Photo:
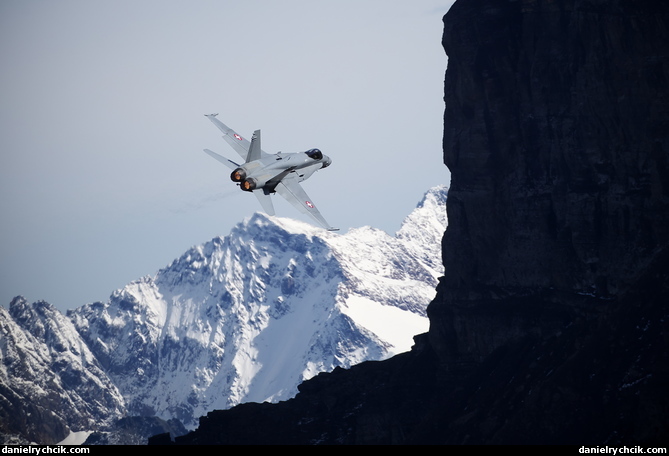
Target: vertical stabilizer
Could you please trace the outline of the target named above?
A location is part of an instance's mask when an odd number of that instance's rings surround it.
[[[261,137],[260,130],[256,130],[253,135],[249,149],[246,161],[247,163],[261,158]]]

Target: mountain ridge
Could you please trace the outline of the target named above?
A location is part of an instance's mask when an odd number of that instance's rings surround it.
[[[438,247],[438,239],[445,228],[446,187],[432,188],[405,221],[395,237],[370,227],[355,228],[344,234],[331,233],[301,222],[256,213],[234,227],[229,234],[193,247],[153,276],[143,276],[111,294],[109,301],[86,304],[63,315],[46,303],[30,305],[17,297],[15,308],[34,313],[31,307],[51,309],[46,322],[61,321],[68,326],[68,344],[81,346],[99,371],[95,374],[116,389],[118,413],[108,416],[108,422],[131,416],[155,416],[166,421],[175,418],[192,427],[200,416],[213,408],[227,408],[242,402],[284,401],[297,393],[297,384],[325,370],[350,366],[368,359],[383,359],[410,348],[413,334],[427,331],[426,308],[441,272],[430,259],[432,251],[415,260],[413,254]],[[66,428],[76,432],[96,430],[93,419],[85,423],[61,416],[59,427],[53,434],[61,436]],[[47,339],[22,343],[23,356],[31,356],[30,346],[41,345],[44,350],[59,351]],[[47,431],[42,433],[22,427],[27,438],[50,444]],[[8,423],[18,406],[7,404],[1,432],[11,434]],[[14,372],[2,381],[11,385],[25,373]],[[114,441],[113,437],[101,437],[99,431],[90,441]],[[414,239],[433,239],[425,245],[417,244]],[[17,310],[6,320],[21,316]],[[2,351],[3,364],[10,358]],[[52,376],[46,367],[44,377]]]

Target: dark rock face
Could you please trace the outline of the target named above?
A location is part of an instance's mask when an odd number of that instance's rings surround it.
[[[666,2],[617,0],[459,0],[445,17],[444,46],[449,57],[445,88],[444,158],[453,175],[448,200],[449,227],[443,241],[445,275],[428,310],[431,323],[429,334],[418,336],[413,351],[382,362],[366,363],[320,376],[302,384],[297,398],[278,404],[249,404],[207,414],[197,431],[175,440],[179,443],[375,443],[643,445],[662,444],[669,432],[669,213],[669,7]]]
[[[441,302],[532,295],[539,289],[560,293],[560,303],[572,293],[607,299],[618,297],[669,241],[668,92],[667,52],[668,48],[667,6],[660,2],[608,1],[514,1],[496,2],[477,0],[456,3],[447,16],[443,42],[449,58],[446,86],[444,152],[453,178],[448,207],[450,225],[443,242],[446,273]],[[472,357],[481,359],[494,345],[477,354],[472,347]],[[443,306],[434,305],[431,314],[436,315]]]
[[[457,2],[445,18],[444,46],[450,58],[445,87],[444,158],[453,175],[448,205],[449,227],[442,242],[446,274],[437,297],[428,310],[431,322],[430,341],[448,378],[459,379],[463,371],[479,389],[466,403],[470,415],[452,421],[449,441],[564,443],[646,440],[658,429],[668,430],[667,396],[655,381],[666,382],[667,336],[662,326],[667,314],[667,284],[669,233],[669,9],[666,3],[622,1],[473,1]]]
[[[87,445],[145,445],[152,436],[159,435],[166,435],[166,440],[162,443],[171,443],[171,437],[182,435],[187,432],[183,425],[176,419],[166,421],[156,417],[143,417],[135,416],[133,417],[125,417],[118,420],[103,431],[97,431],[89,435],[84,444]]]

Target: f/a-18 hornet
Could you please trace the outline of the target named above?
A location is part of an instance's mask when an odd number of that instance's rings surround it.
[[[250,142],[228,127],[216,118],[217,114],[206,115],[224,134],[223,138],[244,160],[244,164],[239,164],[208,149],[203,150],[208,154],[233,170],[230,176],[231,180],[239,184],[241,190],[254,193],[261,204],[265,212],[271,215],[276,214],[270,197],[271,193],[278,193],[302,212],[309,215],[327,230],[338,230],[329,225],[299,183],[307,179],[317,170],[328,167],[332,161],[318,149],[311,149],[305,152],[268,154],[261,149],[260,129],[255,131]]]

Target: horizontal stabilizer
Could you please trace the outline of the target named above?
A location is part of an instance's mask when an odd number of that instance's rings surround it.
[[[253,193],[257,198],[264,210],[268,215],[275,215],[275,211],[271,199],[270,195],[264,193],[264,189],[258,189],[253,191]]]
[[[234,170],[235,169],[240,167],[240,165],[231,160],[216,153],[208,149],[204,149],[204,152],[225,165]]]

